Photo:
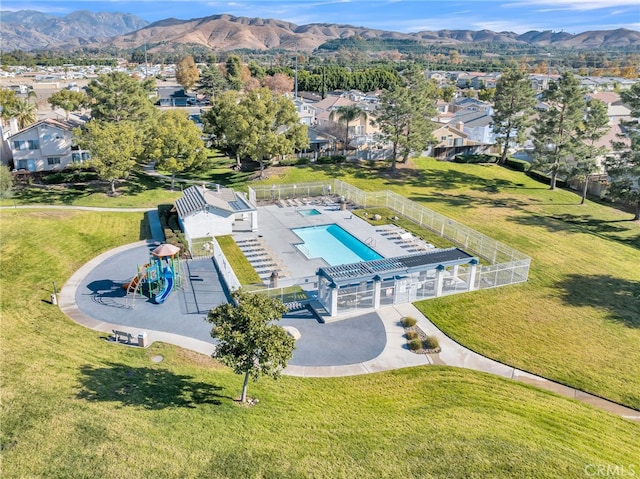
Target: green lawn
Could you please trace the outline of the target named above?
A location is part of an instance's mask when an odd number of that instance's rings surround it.
[[[389,189],[514,247],[532,258],[529,282],[524,284],[421,302],[416,305],[448,335],[466,346],[483,354],[509,364],[640,409],[640,274],[640,224],[630,221],[632,214],[590,201],[581,207],[579,195],[561,190],[553,191],[523,174],[494,165],[467,165],[441,162],[423,158],[415,161],[416,169],[401,168],[396,176],[381,175],[381,171],[365,167],[331,166],[315,169],[311,167],[282,170],[284,174],[270,181],[291,182],[339,178],[367,191]]]
[[[2,394],[0,440],[3,477],[128,478],[351,477],[552,478],[584,478],[587,465],[636,466],[640,425],[577,402],[499,377],[454,368],[424,367],[348,378],[310,379],[287,377],[250,384],[249,395],[261,399],[255,407],[245,408],[235,402],[243,379],[204,356],[159,343],[145,350],[115,345],[102,339],[106,335],[76,325],[47,301],[54,281],[59,287],[79,266],[109,248],[146,237],[143,214],[37,210],[0,211],[2,241],[0,245],[1,321],[0,364]],[[150,359],[158,354],[165,358],[158,364]]]
[[[122,208],[127,207],[147,207],[152,208],[162,203],[171,203],[181,197],[180,185],[176,185],[176,191],[170,191],[169,183],[155,179],[135,171],[128,179],[117,183],[117,196],[109,196],[108,191],[108,183],[98,182],[66,186],[58,185],[50,185],[46,187],[17,185],[13,198],[0,200],[0,206],[26,205],[30,204],[53,205],[67,205]]]

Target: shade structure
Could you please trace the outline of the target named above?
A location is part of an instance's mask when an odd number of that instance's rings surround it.
[[[180,248],[176,246],[169,244],[163,244],[152,250],[151,254],[160,258],[173,256],[179,252]]]

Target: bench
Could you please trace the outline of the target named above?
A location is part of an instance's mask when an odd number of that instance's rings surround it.
[[[130,333],[122,331],[116,330],[112,330],[112,332],[114,336],[114,341],[117,342],[126,342],[127,344],[131,344],[133,340],[133,335]]]

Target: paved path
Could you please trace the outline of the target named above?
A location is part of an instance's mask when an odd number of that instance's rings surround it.
[[[373,359],[355,364],[327,366],[303,366],[289,365],[285,371],[287,375],[309,377],[324,377],[358,375],[407,367],[433,364],[465,368],[495,374],[538,387],[581,401],[631,420],[640,422],[640,412],[584,392],[514,368],[482,356],[465,348],[449,338],[432,324],[412,303],[381,308],[377,312],[384,325],[386,336],[386,343],[382,353]],[[104,260],[133,247],[145,245],[145,240],[132,245],[126,245],[99,255],[81,267],[67,282],[60,293],[58,304],[62,311],[73,320],[89,328],[107,333],[114,329],[121,329],[119,325],[94,319],[82,312],[77,306],[75,299],[76,290],[82,279]],[[404,332],[398,320],[405,316],[412,316],[418,320],[418,326],[428,334],[437,336],[442,352],[436,355],[420,355],[410,352],[406,347],[406,341],[403,336]],[[159,331],[147,331],[149,344],[156,341],[165,342],[208,355],[213,354],[214,344],[185,336]],[[108,208],[73,206],[9,206],[0,209],[31,208],[73,209],[95,211],[112,211],[145,212],[153,209],[147,208]]]

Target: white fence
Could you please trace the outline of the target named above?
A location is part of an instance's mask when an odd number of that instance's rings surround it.
[[[250,186],[249,196],[256,201],[266,201],[282,199],[334,195],[343,197],[350,203],[360,207],[387,207],[399,215],[436,234],[451,241],[462,249],[483,259],[478,269],[475,284],[478,289],[494,287],[523,282],[527,280],[531,259],[522,253],[496,240],[388,190],[375,192],[366,192],[339,180],[293,184]]]

